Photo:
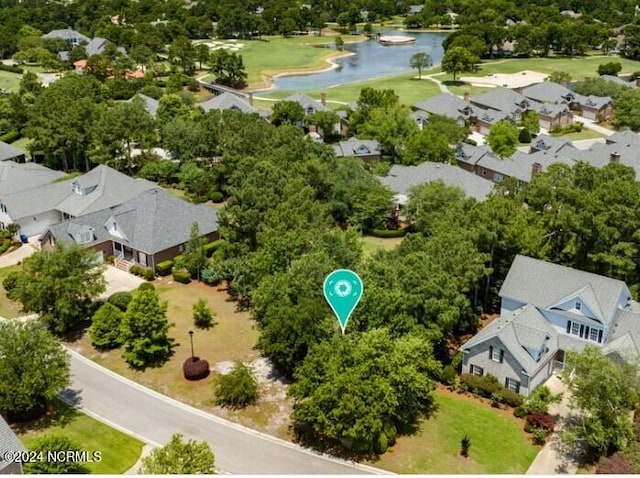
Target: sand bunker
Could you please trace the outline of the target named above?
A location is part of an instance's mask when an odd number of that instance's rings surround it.
[[[488,87],[522,88],[535,83],[544,82],[548,75],[538,72],[526,70],[520,72],[509,74],[495,74],[482,77],[461,77],[460,80],[473,85],[473,86]]]

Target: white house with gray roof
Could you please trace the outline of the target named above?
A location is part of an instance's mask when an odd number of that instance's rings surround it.
[[[102,164],[77,178],[59,181],[65,174],[56,172],[46,173],[41,166],[37,168],[29,164],[20,173],[20,185],[5,189],[0,180],[0,227],[16,222],[20,227],[20,233],[29,236],[39,235],[50,225],[67,219],[118,205],[144,191],[157,187],[154,183],[146,180],[132,178]],[[7,174],[18,175],[16,171],[8,171]]]
[[[218,222],[216,211],[207,205],[195,205],[174,196],[158,186],[140,193],[120,205],[85,214],[50,226],[41,238],[43,248],[53,247],[58,242],[73,243],[96,250],[101,257],[114,256],[128,268],[135,263],[154,270],[158,263],[172,258],[185,250],[185,245],[189,241],[192,224],[197,223],[202,236],[212,239],[217,238]]]
[[[5,461],[5,452],[24,452],[25,448],[15,434],[1,415],[0,416],[0,474],[4,475],[9,474],[22,474],[22,464],[18,461]]]
[[[460,188],[467,196],[472,197],[479,201],[486,199],[493,189],[493,184],[469,172],[446,163],[425,162],[416,166],[393,165],[386,177],[379,178],[381,182],[395,193],[395,202],[402,207],[407,201],[412,188],[419,185],[436,181],[441,181],[446,185]]]
[[[511,390],[527,395],[556,371],[564,367],[565,353],[569,350],[579,351],[588,345],[601,346],[606,354],[618,354],[625,357],[638,356],[640,340],[640,304],[634,301],[626,284],[621,281],[524,256],[517,255],[500,290],[501,304],[500,317],[489,324],[461,347],[463,354],[462,372],[479,375],[492,374]]]
[[[69,43],[70,49],[82,43],[87,43],[91,40],[88,37],[76,31],[70,27],[64,29],[59,29],[53,30],[41,36],[44,39],[61,39],[66,41]]]

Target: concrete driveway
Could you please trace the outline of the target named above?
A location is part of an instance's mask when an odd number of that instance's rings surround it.
[[[147,281],[134,275],[119,269],[111,265],[107,265],[104,275],[106,282],[106,289],[104,293],[100,295],[100,298],[105,299],[116,292],[125,291],[130,291],[135,289],[142,283]]]
[[[23,245],[19,248],[11,252],[4,254],[0,256],[0,268],[2,268],[16,265],[40,249],[40,246],[36,236],[30,238],[28,243]]]
[[[567,387],[556,375],[552,375],[545,383],[554,394],[563,393],[562,400],[559,404],[552,404],[549,408],[549,413],[556,418],[556,424],[554,432],[540,451],[531,465],[525,474],[536,475],[576,474],[578,467],[577,457],[570,454],[569,450],[562,444],[561,437],[564,427],[565,421],[571,413],[569,406],[570,393]]]

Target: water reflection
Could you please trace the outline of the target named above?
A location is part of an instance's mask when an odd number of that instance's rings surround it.
[[[400,33],[416,37],[416,43],[404,45],[384,45],[372,40],[355,44],[347,44],[343,49],[356,54],[334,60],[340,66],[332,70],[311,75],[278,77],[275,81],[276,89],[294,90],[298,91],[308,89],[326,88],[335,85],[412,71],[409,63],[411,56],[418,52],[425,52],[430,55],[434,63],[439,63],[443,55],[442,42],[449,33]],[[389,34],[398,35],[398,31],[380,31],[381,35]],[[327,37],[328,41],[332,41],[332,37]]]

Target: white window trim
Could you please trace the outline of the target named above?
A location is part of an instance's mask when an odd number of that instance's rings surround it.
[[[589,335],[588,339],[597,343],[598,341],[599,334],[599,330],[592,327],[591,329],[590,327]]]
[[[511,378],[507,377],[506,379],[507,383],[507,388],[512,391],[517,393],[520,391],[518,390],[521,385],[521,384],[518,380]]]
[[[491,351],[491,357],[490,357],[492,361],[500,363],[501,362],[500,358],[502,353],[501,349],[494,347]]]
[[[577,322],[573,322],[571,323],[571,327],[570,334],[572,335],[579,336],[580,332],[580,324]]]

